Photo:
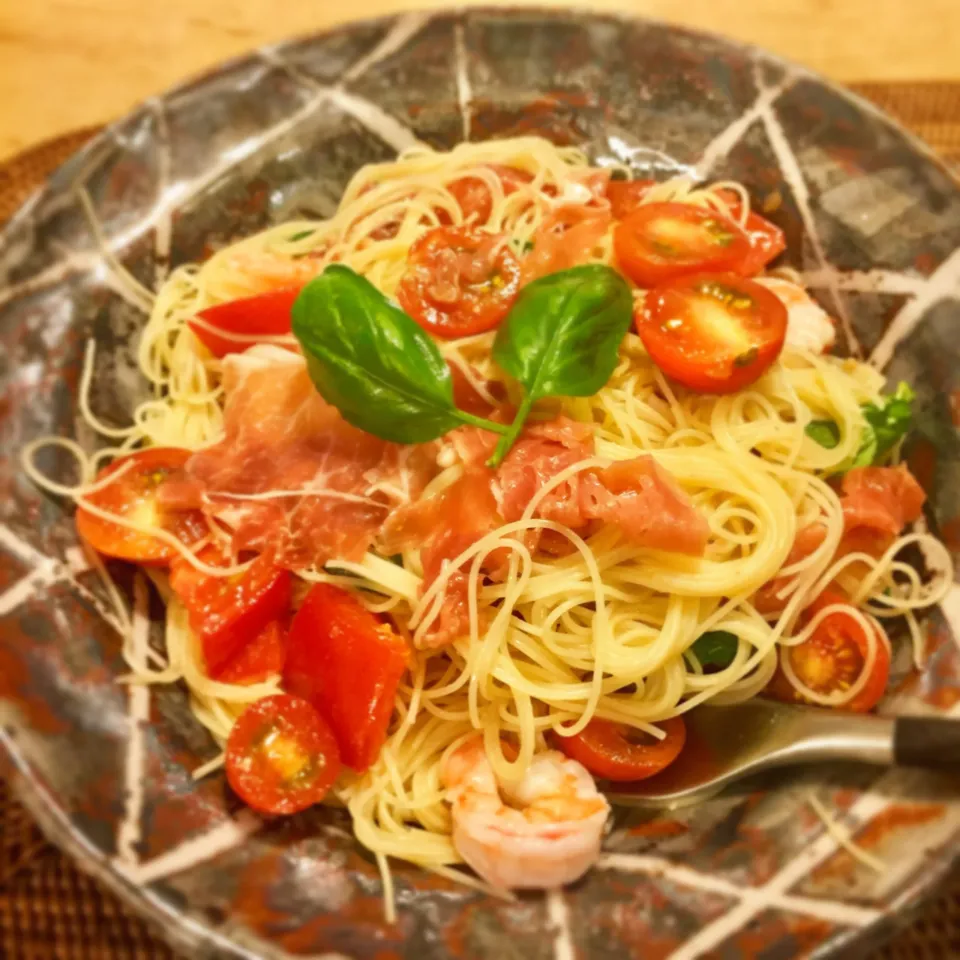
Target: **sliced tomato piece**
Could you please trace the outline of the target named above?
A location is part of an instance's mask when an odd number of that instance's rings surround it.
[[[317,584],[308,593],[291,626],[284,677],[284,688],[310,701],[327,721],[335,733],[344,763],[357,771],[365,771],[376,760],[385,739],[395,700],[398,683],[407,666],[409,652],[405,641],[348,592],[333,585]]]
[[[491,216],[493,199],[487,183],[477,176],[465,176],[451,182],[447,188],[457,201],[461,209],[465,221],[484,224]],[[489,164],[489,169],[496,173],[501,182],[505,196],[514,193],[518,188],[531,182],[532,177],[524,171],[503,164]],[[449,219],[444,212],[440,219],[449,223]]]
[[[506,237],[467,227],[441,227],[426,233],[413,244],[409,252],[407,269],[397,289],[397,298],[401,306],[427,331],[441,338],[456,338],[484,332],[497,326],[509,310],[519,290],[520,268],[516,258],[509,248]]]
[[[253,341],[244,338],[255,336],[277,336],[291,334],[291,309],[302,288],[297,285],[213,306],[199,312],[198,317],[204,324],[190,320],[187,325],[216,358],[223,357],[231,353],[242,352],[253,345]],[[222,334],[208,328],[216,327]]]
[[[869,639],[859,621],[839,610],[826,616],[815,629],[813,635],[801,644],[783,649],[780,656],[787,658],[798,679],[818,694],[829,695],[848,690],[862,674],[869,649]],[[866,684],[850,702],[843,704],[840,709],[856,712],[867,712],[877,704],[885,692],[890,673],[890,652],[886,638],[878,635],[876,639],[876,656]],[[806,702],[780,669],[767,688],[768,693],[777,699],[795,702]],[[843,594],[826,590],[805,611],[804,618],[807,623],[822,610],[838,604],[852,608]]]
[[[640,180],[610,180],[606,188],[606,198],[610,202],[612,215],[617,219],[623,219],[639,207],[649,191],[657,182],[651,179],[644,179]]]
[[[650,288],[684,276],[710,271],[737,271],[751,253],[750,241],[745,232],[727,218],[711,210],[690,204],[674,203],[649,203],[639,207],[618,223],[614,232],[614,247],[617,258],[624,272],[641,287]]]
[[[582,764],[587,770],[598,777],[615,782],[627,782],[645,779],[655,775],[672,763],[680,753],[686,740],[685,724],[680,716],[656,723],[667,734],[661,741],[627,726],[600,719],[593,719],[580,734],[572,737],[555,736],[551,739],[563,753]]]
[[[287,613],[291,596],[291,574],[278,567],[266,555],[258,555],[247,569],[240,573],[223,577],[208,575],[199,571],[183,558],[176,559],[171,566],[170,586],[187,608],[191,627],[200,640],[208,673],[214,678],[273,621]],[[201,559],[212,566],[225,565],[223,558],[215,548],[207,548],[199,554]]]
[[[269,814],[293,814],[323,800],[339,774],[341,765],[336,739],[326,723],[309,703],[297,697],[281,694],[260,699],[245,710],[232,728],[226,747],[226,771],[229,784],[236,794],[253,809]]]
[[[264,682],[272,677],[282,675],[286,657],[287,631],[279,621],[272,621],[262,630],[214,675],[213,679],[226,683],[246,685]]]
[[[756,276],[774,259],[787,248],[784,232],[774,224],[759,214],[751,210],[742,228],[750,239],[751,253],[736,271],[745,276]],[[739,225],[742,211],[742,205],[739,197],[731,191],[723,191],[724,197],[730,205],[730,216]]]
[[[116,481],[83,497],[93,507],[118,515],[129,521],[158,528],[168,533],[187,546],[198,541],[209,532],[200,510],[173,510],[162,507],[157,498],[157,490],[169,476],[181,470],[191,456],[191,452],[180,448],[152,447],[117,460],[98,472],[96,482],[102,482],[113,474],[120,473]],[[78,534],[98,552],[117,558],[145,564],[165,564],[178,555],[176,548],[153,535],[136,531],[98,516],[80,504],[76,516]]]
[[[653,361],[670,377],[692,390],[710,393],[733,393],[753,382],[774,362],[782,349],[787,329],[787,310],[776,296],[758,283],[730,274],[714,275],[707,274],[683,278],[648,293],[643,308],[635,317],[636,328]]]

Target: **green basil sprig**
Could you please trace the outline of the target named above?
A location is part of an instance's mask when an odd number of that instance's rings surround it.
[[[494,360],[524,388],[524,397],[514,421],[509,427],[462,411],[454,403],[450,371],[435,343],[407,314],[381,294],[371,283],[345,266],[334,264],[305,286],[292,308],[292,329],[304,351],[313,382],[326,401],[337,407],[349,423],[375,436],[403,444],[433,440],[465,422],[503,435],[490,462],[498,465],[515,441],[534,402],[544,397],[593,395],[607,382],[617,363],[619,346],[632,320],[632,298],[627,283],[611,268],[600,265],[581,266],[547,276],[524,287],[498,332],[493,349]]]
[[[739,645],[739,640],[737,636],[729,631],[719,630],[705,632],[699,636],[692,646],[691,650],[706,673],[726,668],[734,661]]]
[[[292,330],[303,348],[311,378],[324,400],[338,408],[346,421],[366,432],[400,444],[430,441],[466,422],[499,433],[506,433],[506,427],[456,408],[450,371],[433,340],[407,314],[384,297],[369,281],[345,266],[334,264],[305,286],[292,307]]]
[[[907,383],[901,382],[890,397],[882,398],[878,404],[869,403],[860,407],[864,418],[858,450],[854,457],[836,468],[837,472],[845,472],[849,469],[881,463],[895,446],[909,431],[912,425],[912,403],[916,395]],[[840,441],[840,429],[833,420],[814,420],[804,428],[808,436],[827,449],[834,449]]]
[[[607,266],[592,264],[579,266],[546,276],[524,287],[497,333],[492,352],[494,361],[523,386],[524,396],[510,429],[500,440],[489,463],[494,467],[501,462],[520,432],[533,404],[543,398],[561,396],[590,396],[602,388],[613,373],[618,361],[619,348],[632,320],[632,298],[628,284],[617,272]]]

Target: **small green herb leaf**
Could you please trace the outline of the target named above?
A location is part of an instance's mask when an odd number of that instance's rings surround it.
[[[292,308],[292,329],[304,351],[312,380],[323,398],[336,407],[350,424],[383,439],[401,443],[417,443],[435,439],[466,421],[504,434],[505,427],[466,413],[455,406],[450,371],[434,342],[410,317],[381,294],[370,282],[345,266],[334,264],[305,286]]]
[[[289,242],[296,242],[312,235],[316,231],[313,229],[305,229],[294,234],[287,238]]]
[[[810,421],[805,428],[806,435],[826,449],[833,449],[840,443],[840,431],[836,422],[828,419]]]
[[[523,289],[498,331],[493,348],[493,357],[500,367],[516,379],[524,389],[524,397],[510,431],[501,438],[490,462],[491,467],[499,464],[517,437],[534,402],[543,398],[557,396],[590,396],[604,386],[616,367],[620,344],[630,325],[632,317],[632,297],[626,281],[610,267],[595,264],[575,267],[536,280]]]
[[[916,395],[908,384],[901,382],[892,396],[878,404],[867,404],[862,408],[865,420],[875,436],[875,449],[871,462],[876,462],[886,456],[909,431],[912,424],[912,403]]]
[[[739,639],[735,634],[722,630],[704,632],[692,645],[691,650],[705,671],[725,669],[733,662],[739,645]]]

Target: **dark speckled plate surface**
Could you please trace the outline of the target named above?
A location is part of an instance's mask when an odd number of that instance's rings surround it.
[[[116,260],[151,287],[171,265],[196,258],[228,240],[294,215],[329,216],[352,172],[419,139],[446,148],[461,140],[534,132],[632,163],[641,175],[665,176],[683,170],[742,180],[788,234],[790,260],[841,324],[848,349],[915,383],[920,396],[919,428],[910,456],[930,495],[929,522],[960,550],[960,441],[951,413],[960,383],[960,190],[942,166],[911,138],[859,100],[759,52],[663,25],[593,15],[478,10],[467,14],[404,17],[363,23],[255,54],[159,98],[111,128],[61,169],[0,237],[0,708],[6,772],[48,833],[146,913],[191,957],[508,958],[563,960],[676,957],[781,958],[836,952],[860,956],[938,882],[956,854],[960,820],[960,780],[840,768],[781,776],[677,814],[619,819],[600,867],[564,894],[500,902],[402,866],[396,869],[399,922],[384,924],[377,871],[352,840],[346,819],[323,809],[267,825],[240,811],[218,775],[194,784],[188,771],[213,752],[178,688],[132,691],[113,682],[124,668],[102,589],[82,559],[68,508],[39,494],[19,471],[15,454],[29,439],[50,432],[95,441],[79,419],[76,398],[83,343],[92,334],[101,345],[93,402],[102,419],[122,424],[145,390],[132,358],[144,314],[115,281]],[[960,655],[950,624],[960,622],[958,593],[926,622],[932,654],[922,675],[909,674],[905,644],[898,644],[891,712],[950,712],[960,703]],[[891,869],[879,877],[840,849],[807,804],[811,790]],[[43,465],[50,472],[65,469],[52,455]],[[115,262],[98,248],[101,231]]]

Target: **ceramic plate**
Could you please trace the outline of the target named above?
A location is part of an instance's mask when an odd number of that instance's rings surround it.
[[[62,168],[0,236],[0,712],[6,771],[18,794],[52,837],[162,928],[162,933],[190,957],[586,960],[640,957],[786,958],[849,951],[860,957],[939,884],[955,855],[960,822],[960,780],[846,767],[781,775],[671,815],[620,816],[597,869],[565,892],[501,902],[402,865],[396,868],[399,921],[384,923],[378,872],[338,813],[319,808],[281,822],[262,823],[233,800],[219,775],[195,784],[189,772],[215,750],[187,708],[184,688],[132,689],[114,682],[125,668],[104,591],[84,562],[68,507],[38,493],[18,468],[17,451],[33,437],[54,432],[94,444],[77,411],[83,343],[95,336],[99,352],[92,402],[103,421],[122,425],[146,389],[135,368],[136,341],[145,316],[115,277],[118,262],[150,288],[173,266],[287,217],[331,215],[350,176],[363,164],[384,160],[419,139],[445,149],[462,140],[532,133],[583,146],[594,160],[627,160],[642,177],[684,172],[742,181],[788,236],[790,261],[841,325],[845,349],[916,385],[920,415],[910,460],[929,493],[928,522],[960,551],[960,437],[955,427],[960,383],[960,189],[924,147],[862,101],[757,50],[661,24],[570,12],[478,10],[458,15],[413,15],[361,23],[256,53],[152,101],[103,133]],[[906,644],[899,643],[887,712],[948,713],[960,702],[960,655],[949,623],[960,611],[959,592],[925,621],[931,656],[923,673],[910,673]],[[890,866],[879,876],[840,847],[808,804],[814,793],[859,843]],[[68,463],[50,454],[41,465],[63,475]]]

